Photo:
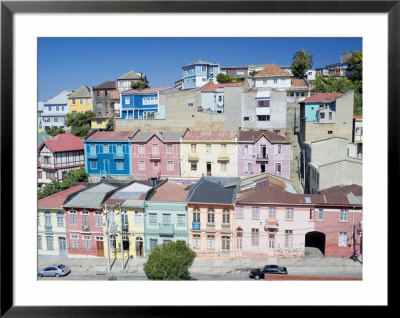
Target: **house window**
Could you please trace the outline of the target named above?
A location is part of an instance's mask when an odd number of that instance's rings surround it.
[[[247,172],[252,172],[252,163],[247,163]]]
[[[211,152],[211,144],[206,144],[206,152],[209,153]]]
[[[207,250],[215,250],[215,239],[214,235],[208,235],[207,238]]]
[[[263,79],[263,84],[267,84],[267,79]]]
[[[59,227],[63,227],[65,226],[64,219],[64,213],[57,213],[57,226]]]
[[[138,151],[140,154],[144,154],[145,152],[145,145],[143,144],[139,144],[138,147]]]
[[[158,242],[158,240],[156,239],[150,239],[150,251],[151,251],[157,246]]]
[[[276,146],[277,148],[277,154],[281,154],[281,152],[282,148],[281,150],[282,145],[278,145]]]
[[[89,235],[83,235],[82,239],[83,239],[84,246],[84,250],[89,251],[91,248],[91,236]]]
[[[116,169],[119,170],[123,170],[124,168],[124,160],[119,159],[117,160],[116,161]]]
[[[257,117],[257,121],[267,121],[267,115],[258,115]]]
[[[253,227],[251,237],[252,241],[251,242],[252,246],[258,246],[259,244],[259,229],[254,229]]]
[[[222,219],[222,223],[225,224],[230,224],[230,211],[228,209],[224,209],[223,212]]]
[[[274,207],[270,207],[269,210],[269,218],[276,218],[276,208]]]
[[[259,207],[252,207],[252,218],[255,219],[259,219],[260,216],[259,211]]]
[[[222,250],[225,251],[229,251],[230,249],[230,237],[228,236],[222,236]]]
[[[159,152],[158,144],[153,144],[152,147],[152,153],[154,154],[158,154]]]
[[[274,78],[274,84],[277,84],[278,83],[278,79],[276,78]]]
[[[215,216],[214,209],[208,209],[207,218],[207,222],[210,223],[214,223],[215,219]]]
[[[237,249],[242,249],[242,244],[243,230],[239,227],[236,232],[237,240],[237,246],[236,244]]]
[[[325,118],[325,114],[326,113],[322,112],[320,114],[320,119],[324,119]]]
[[[197,163],[192,162],[191,165],[191,171],[197,171]]]
[[[292,247],[293,243],[293,231],[291,230],[285,230],[285,247]]]
[[[293,208],[286,208],[286,219],[289,220],[293,220]]]
[[[85,104],[88,105],[89,105],[89,99],[85,99]]]
[[[183,215],[178,214],[177,217],[177,226],[181,227],[185,227],[186,225],[186,217],[187,216]]]
[[[243,121],[249,121],[249,117],[243,117]]]
[[[87,226],[89,225],[89,212],[85,211],[83,211],[82,214],[82,225]]]
[[[268,234],[269,248],[274,248],[275,246],[275,233],[270,233]]]
[[[72,225],[76,225],[77,223],[76,215],[76,211],[71,211],[69,212],[70,216],[70,224]]]
[[[157,214],[153,213],[150,213],[149,216],[149,224],[154,225],[158,224],[157,223]]]
[[[40,226],[40,215],[38,212],[38,214],[37,217],[38,215],[37,221],[37,225]]]
[[[193,103],[188,103],[187,106],[189,107],[193,107]]]
[[[145,161],[139,161],[139,170],[145,170]]]
[[[39,236],[37,238],[37,245],[39,250],[43,249],[42,248],[42,238],[43,237]]]
[[[339,239],[338,246],[345,247],[347,246],[347,232],[339,232]]]
[[[53,237],[51,236],[46,236],[47,250],[54,250],[53,239]]]
[[[110,145],[107,144],[103,145],[103,153],[109,153],[109,146]]]
[[[56,106],[56,111],[59,111],[59,106]]]
[[[174,162],[172,161],[167,161],[167,170],[169,171],[173,171],[174,169]]]
[[[236,209],[236,217],[239,218],[243,218],[244,216],[244,208],[241,206],[237,206]]]
[[[123,153],[123,145],[119,144],[117,144],[116,147],[116,152],[119,153]]]
[[[200,235],[196,234],[194,234],[193,237],[193,249],[198,250],[200,249]]]
[[[173,145],[172,144],[168,144],[167,147],[167,153],[173,153]]]
[[[125,97],[125,104],[129,105],[130,103],[130,98],[129,97]]]
[[[72,104],[73,105],[77,104],[76,103],[75,99],[74,98],[71,100]],[[51,109],[50,108],[50,110],[51,110]]]
[[[319,209],[318,214],[318,220],[321,221],[323,220],[323,209]]]
[[[51,223],[51,216],[49,212],[46,212],[45,215],[45,226],[49,226],[53,225]]]
[[[62,106],[61,109],[61,111],[64,111],[64,106]]]
[[[90,168],[94,170],[95,169],[97,169],[97,160],[90,160]]]
[[[80,99],[80,104],[83,105],[83,99]]]
[[[281,163],[275,163],[275,172],[276,174],[280,174],[281,172]]]
[[[333,131],[328,131],[328,134],[333,134]]]
[[[221,162],[221,171],[227,171],[227,163],[225,162]]]
[[[135,211],[134,216],[135,222],[135,226],[141,226],[143,222],[143,213],[140,211]],[[154,213],[153,215],[155,215]]]
[[[104,225],[102,223],[102,213],[100,212],[96,212],[94,213],[95,215],[95,224],[96,226],[100,226]]]
[[[78,235],[72,234],[70,235],[71,241],[71,249],[78,249]]]
[[[348,222],[348,210],[341,210],[340,213],[340,221],[343,222]]]
[[[116,236],[114,235],[110,235],[109,240],[110,238],[110,250],[115,250],[116,248]]]
[[[193,222],[200,222],[200,212],[198,208],[194,208],[193,211]]]
[[[191,144],[191,151],[192,153],[196,153],[196,144]]]

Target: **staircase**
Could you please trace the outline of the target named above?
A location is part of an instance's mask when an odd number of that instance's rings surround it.
[[[298,142],[298,135],[290,135],[290,139],[292,143],[291,146],[291,158],[290,167],[291,171],[290,172],[290,179],[297,193],[302,194],[304,193],[304,190],[302,184],[301,185],[300,175],[298,171],[300,163],[300,154],[301,150],[300,146]]]

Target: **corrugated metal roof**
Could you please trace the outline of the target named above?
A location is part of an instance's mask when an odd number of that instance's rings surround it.
[[[230,131],[187,131],[184,136],[182,140],[190,140],[188,141],[195,140],[222,140],[233,141],[235,138],[235,133]]]
[[[132,135],[134,131],[96,131],[96,132],[87,138],[85,139],[88,140],[128,140],[130,135]]]
[[[49,105],[56,104],[67,104],[68,102],[68,95],[72,93],[74,91],[72,90],[62,90],[61,93],[45,102],[44,105],[49,104]]]
[[[53,194],[38,200],[38,208],[61,208],[63,203],[67,197],[69,195],[83,189],[87,187],[87,185],[81,184],[79,184],[63,191]]]
[[[132,139],[132,141],[137,142],[145,142],[149,140],[153,135],[156,135],[160,140],[165,142],[168,141],[180,141],[181,136],[184,134],[184,131],[162,131],[158,132],[150,131],[138,131]]]
[[[209,177],[202,177],[199,181],[189,192],[187,200],[188,203],[204,203],[227,204],[234,204],[236,197],[237,188],[239,184],[239,178]],[[226,185],[230,185],[234,183],[236,181],[236,186],[223,187]]]
[[[119,187],[113,185],[102,183],[98,184],[85,190],[76,195],[63,205],[65,207],[73,207],[96,208],[100,208],[103,201],[108,192],[113,191]]]

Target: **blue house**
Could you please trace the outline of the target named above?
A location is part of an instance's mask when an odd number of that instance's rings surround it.
[[[209,82],[214,80],[220,71],[219,64],[214,63],[201,60],[191,63],[182,66],[183,71],[182,84],[182,89],[194,89],[198,87],[202,87]]]
[[[129,180],[132,175],[132,156],[131,139],[138,130],[134,131],[96,131],[83,140],[84,144],[85,162],[85,171],[89,174],[90,182],[96,182],[102,178],[111,177],[115,179]]]
[[[164,92],[175,89],[171,87],[167,87],[165,88],[150,88],[139,90],[134,89],[121,92],[121,115],[120,119],[152,119],[156,118],[156,115],[160,112],[159,97],[160,92]]]
[[[304,115],[300,116],[307,121],[311,121],[317,123],[335,123],[336,103],[336,98],[342,94],[340,93],[318,93],[301,101],[301,111]]]

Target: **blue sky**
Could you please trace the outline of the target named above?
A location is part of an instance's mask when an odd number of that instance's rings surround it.
[[[220,66],[241,66],[247,64],[266,64],[271,62],[277,65],[290,65],[294,54],[298,49],[303,49],[312,54],[315,68],[323,67],[329,64],[340,62],[340,55],[346,51],[362,50],[362,38],[203,38],[38,38],[38,101],[45,101],[55,96],[63,89],[77,89],[83,85],[89,86],[96,86],[104,82],[115,79],[132,70],[145,73],[151,88],[173,86],[175,81],[181,78],[183,65],[200,59],[220,64]]]

